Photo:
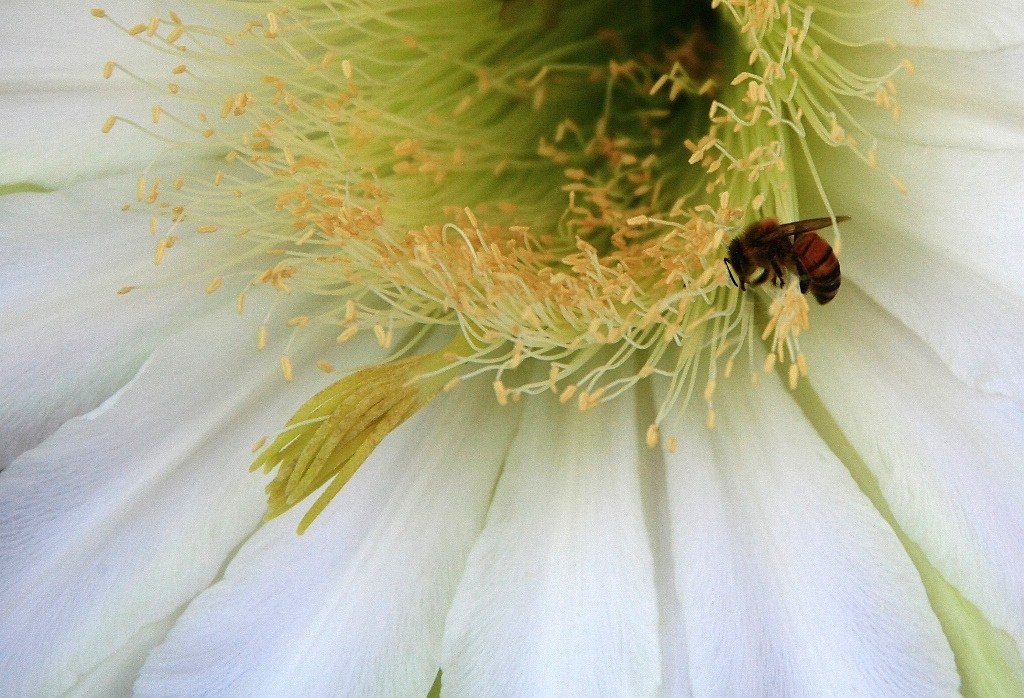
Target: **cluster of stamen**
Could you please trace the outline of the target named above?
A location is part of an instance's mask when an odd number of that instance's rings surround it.
[[[752,367],[758,338],[771,341],[765,371],[786,363],[792,387],[808,368],[796,338],[808,325],[808,306],[796,283],[743,292],[730,283],[723,262],[728,242],[750,222],[766,215],[793,221],[798,213],[793,181],[793,159],[806,158],[817,181],[805,140],[811,133],[876,165],[875,143],[843,104],[854,99],[871,102],[899,117],[892,77],[908,63],[880,77],[860,77],[829,56],[823,47],[840,40],[814,23],[815,7],[774,0],[722,0],[635,56],[627,48],[673,12],[637,19],[611,2],[578,3],[552,14],[541,7],[542,27],[523,20],[506,27],[505,4],[460,0],[452,7],[382,5],[373,11],[356,2],[292,9],[280,3],[231,3],[254,16],[232,32],[218,26],[186,24],[175,12],[122,30],[180,59],[164,85],[144,79],[111,62],[104,77],[120,69],[176,102],[152,107],[152,127],[130,121],[176,148],[202,144],[224,162],[215,172],[162,182],[140,178],[137,206],[150,210],[156,264],[187,234],[236,236],[249,245],[207,283],[214,294],[229,281],[334,299],[325,312],[284,320],[294,332],[312,323],[336,325],[340,343],[368,330],[387,348],[400,328],[451,328],[465,343],[446,365],[446,387],[489,373],[499,403],[550,390],[585,411],[655,374],[668,378],[668,390],[647,436],[652,446],[660,439],[657,423],[702,386],[711,427],[715,388],[745,349]],[[156,127],[171,121],[192,139],[164,136]],[[294,368],[285,354],[281,371],[290,381]]]

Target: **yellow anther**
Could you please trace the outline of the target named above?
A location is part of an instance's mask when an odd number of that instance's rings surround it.
[[[493,382],[493,388],[499,405],[504,406],[508,405],[509,391],[500,379]]]
[[[561,404],[565,404],[569,402],[576,393],[578,388],[574,385],[570,385],[565,388],[562,392],[559,397],[559,401]]]
[[[160,265],[168,248],[167,239],[162,239],[158,241],[156,251],[154,257],[154,265]]]
[[[653,423],[648,426],[646,433],[646,444],[649,448],[653,448],[658,445],[660,438],[659,426]]]

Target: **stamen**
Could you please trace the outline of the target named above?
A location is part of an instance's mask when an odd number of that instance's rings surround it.
[[[810,137],[849,151],[873,168],[879,166],[875,140],[848,108],[855,101],[901,116],[894,77],[914,70],[908,60],[877,76],[862,76],[838,60],[833,49],[858,46],[830,32],[815,18],[829,10],[774,0],[712,0],[713,15],[698,3],[655,3],[649,17],[613,0],[565,4],[546,30],[502,19],[502,3],[428,2],[411,7],[382,3],[371,12],[357,2],[291,7],[275,0],[267,4],[239,3],[253,18],[235,31],[185,24],[175,12],[128,28],[96,9],[91,13],[174,58],[173,83],[146,80],[111,60],[102,68],[104,77],[128,78],[164,96],[152,108],[153,125],[183,128],[194,142],[164,141],[223,157],[224,167],[211,177],[178,177],[164,190],[140,177],[137,197],[155,235],[167,218],[153,261],[158,265],[179,235],[229,235],[243,250],[220,266],[206,290],[216,292],[226,278],[249,278],[251,290],[314,296],[328,305],[325,312],[288,321],[294,332],[311,323],[330,324],[343,344],[365,329],[386,349],[403,328],[456,331],[463,343],[453,356],[406,359],[351,375],[309,401],[259,462],[279,471],[270,499],[274,516],[330,480],[327,501],[385,434],[439,391],[487,374],[500,404],[548,391],[584,412],[657,374],[670,384],[645,440],[660,443],[659,423],[703,392],[709,429],[715,425],[714,393],[741,361],[756,381],[755,341],[768,343],[767,371],[784,361],[791,387],[808,371],[797,337],[811,326],[807,303],[796,278],[740,289],[725,261],[731,241],[751,222],[767,216],[790,221],[806,206],[832,212],[806,143]],[[798,201],[794,177],[802,156],[821,201]],[[108,133],[119,120],[146,131],[139,123],[112,116],[101,127]],[[280,363],[286,381],[294,371],[286,348]],[[266,323],[257,335],[258,350],[266,347]]]

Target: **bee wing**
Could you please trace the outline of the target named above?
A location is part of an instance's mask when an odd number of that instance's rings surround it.
[[[776,231],[773,231],[771,235],[764,239],[776,239],[780,237],[802,234],[822,229],[832,225],[833,219],[829,217],[808,219],[779,225]],[[849,220],[849,216],[837,216],[834,222],[839,223]]]

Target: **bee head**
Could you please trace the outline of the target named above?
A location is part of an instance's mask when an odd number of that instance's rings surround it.
[[[744,250],[741,239],[738,237],[732,240],[728,247],[727,255],[723,260],[725,264],[727,271],[734,285],[741,287],[744,285],[739,281],[745,279],[749,272],[749,260]]]

